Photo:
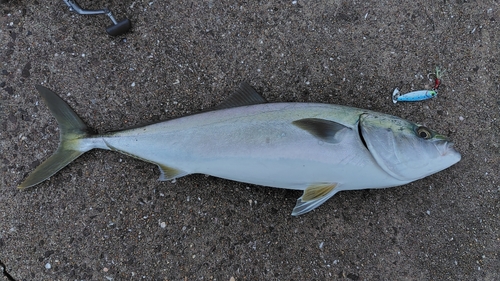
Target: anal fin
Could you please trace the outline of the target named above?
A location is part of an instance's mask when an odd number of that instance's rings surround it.
[[[172,180],[173,179],[188,175],[190,173],[174,168],[170,167],[165,165],[157,164],[160,170],[161,174],[159,180],[162,181]]]
[[[110,150],[116,151],[134,158],[157,165],[158,166],[160,170],[160,174],[159,181],[165,181],[174,179],[188,175],[188,174],[191,174],[182,170],[165,165],[161,164],[139,157],[136,155],[126,152],[115,147],[110,144],[104,140],[105,144],[107,145]]]
[[[339,185],[336,183],[320,183],[318,184],[313,184],[306,188],[303,194],[297,201],[296,205],[292,211],[292,215],[296,216],[304,214],[314,209],[322,204],[335,194],[338,190],[334,189]]]

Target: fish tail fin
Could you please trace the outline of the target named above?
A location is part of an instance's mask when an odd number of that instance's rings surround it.
[[[47,179],[84,153],[94,147],[87,145],[82,145],[82,140],[89,137],[88,128],[75,112],[71,109],[69,105],[65,102],[54,92],[38,84],[36,88],[58,123],[60,131],[60,142],[57,151],[36,168],[17,188],[24,189],[35,185]]]

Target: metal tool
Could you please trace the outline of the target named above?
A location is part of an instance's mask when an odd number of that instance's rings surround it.
[[[69,8],[70,11],[82,15],[94,15],[105,14],[110,18],[113,23],[114,24],[109,26],[105,29],[107,33],[112,36],[117,36],[125,33],[131,28],[131,24],[130,20],[126,18],[118,22],[114,17],[109,9],[106,8],[98,10],[87,10],[83,9],[78,5],[76,1],[70,0],[63,0]]]

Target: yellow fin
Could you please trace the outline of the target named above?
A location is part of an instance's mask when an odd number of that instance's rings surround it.
[[[55,93],[49,89],[39,85],[35,87],[57,121],[60,131],[60,141],[58,150],[51,156],[36,168],[18,187],[21,190],[38,184],[47,179],[56,173],[85,152],[94,147],[81,147],[79,144],[80,141],[88,137],[88,128],[67,103],[63,100]]]
[[[64,147],[65,143],[63,141],[61,147],[55,153],[36,168],[36,169],[17,187],[22,190],[28,187],[33,186],[47,179],[84,153],[81,151],[65,149]]]
[[[337,192],[336,188],[339,183],[320,183],[316,184],[313,184],[306,188],[302,196],[298,199],[295,207],[292,213],[293,216],[297,216],[308,212],[314,209],[322,204],[331,197]]]
[[[159,180],[162,181],[170,180],[173,179],[184,176],[189,174],[187,172],[161,164],[157,164],[160,169],[161,173]]]
[[[306,201],[305,202],[318,199],[326,195],[332,191],[336,186],[338,184],[335,183],[331,184],[318,184],[309,186],[304,192],[303,196],[302,197],[302,201]]]

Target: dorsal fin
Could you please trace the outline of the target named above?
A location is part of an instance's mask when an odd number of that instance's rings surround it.
[[[239,87],[230,97],[220,104],[209,110],[215,110],[224,109],[242,106],[253,105],[257,104],[268,103],[260,94],[256,92],[254,88],[247,83],[243,81],[239,86]]]
[[[340,142],[342,138],[340,132],[345,129],[350,130],[350,128],[343,125],[339,123],[333,121],[317,118],[306,118],[298,120],[292,122],[294,125],[308,132],[323,141],[331,143],[336,143]]]

